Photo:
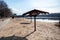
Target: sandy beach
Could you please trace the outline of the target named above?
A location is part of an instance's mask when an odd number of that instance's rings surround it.
[[[40,22],[40,21],[37,21],[37,23],[36,23],[37,25],[36,25],[37,27],[36,27],[37,28],[36,31],[34,32],[34,24],[33,24],[34,22],[31,23],[30,20],[26,19],[25,18],[23,19],[23,18],[15,18],[15,19],[12,19],[10,18],[10,21],[0,30],[0,40],[3,37],[3,38],[11,37],[11,36],[17,36],[17,37],[25,37],[26,39],[23,39],[23,40],[60,40],[60,29],[57,26],[55,26],[55,24],[58,24],[54,22],[51,22],[51,23],[50,22]],[[30,34],[29,36],[26,35]],[[25,24],[22,24],[24,22]],[[33,32],[32,34],[31,32]],[[31,34],[30,33],[31,33]]]

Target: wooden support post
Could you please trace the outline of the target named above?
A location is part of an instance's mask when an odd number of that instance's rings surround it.
[[[36,16],[34,16],[34,31],[36,31]]]
[[[31,24],[32,22],[32,15],[31,17]]]

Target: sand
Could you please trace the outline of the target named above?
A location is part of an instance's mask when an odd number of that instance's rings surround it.
[[[31,23],[30,20],[24,18],[24,19],[23,18],[15,18],[15,19],[12,19],[10,18],[10,20],[8,24],[4,26],[5,27],[0,30],[0,40],[3,37],[3,38],[7,38],[12,36],[20,37],[21,38],[21,37],[25,37],[26,39],[23,40],[60,40],[60,29],[58,28],[58,26],[55,26],[55,24],[57,24],[57,23],[52,23],[52,22],[50,23],[50,22],[39,22],[38,20],[36,24],[37,24],[36,31],[34,31],[34,24],[33,24],[34,22]],[[26,35],[30,34],[29,36],[26,36]],[[24,22],[25,24],[22,24]],[[33,32],[32,34],[31,32]],[[34,31],[34,32],[33,31]],[[31,33],[31,34],[30,34]]]

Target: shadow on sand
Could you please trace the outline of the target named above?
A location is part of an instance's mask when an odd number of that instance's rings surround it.
[[[28,39],[24,37],[20,37],[13,35],[14,36],[5,37],[1,37],[0,40],[28,40]]]
[[[34,30],[34,31],[26,35],[25,37],[27,37],[35,32],[37,30]]]
[[[35,28],[32,32],[23,37],[12,35],[14,36],[2,37],[1,36],[0,40],[28,40],[26,37],[30,36],[32,34],[37,30]]]
[[[23,22],[21,23],[19,24],[29,24],[31,23]]]
[[[29,40],[25,37],[27,37],[33,33],[36,31],[34,31],[28,34],[24,37],[20,37],[13,35],[14,36],[2,37],[1,36],[0,40]]]

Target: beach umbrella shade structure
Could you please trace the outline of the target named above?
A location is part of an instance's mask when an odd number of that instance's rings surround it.
[[[35,9],[30,11],[29,11],[23,14],[23,16],[27,16],[34,17],[34,31],[36,31],[36,16],[40,14],[49,14],[49,12],[42,11],[40,10]]]

